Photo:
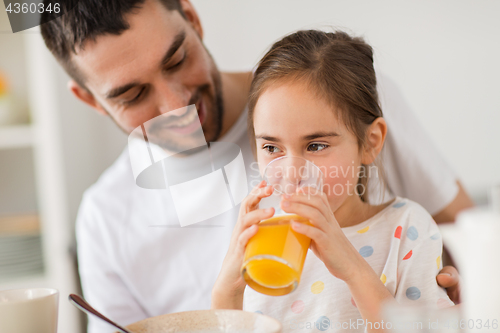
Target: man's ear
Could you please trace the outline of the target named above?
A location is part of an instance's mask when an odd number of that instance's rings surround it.
[[[365,149],[363,150],[362,163],[368,165],[374,162],[376,158],[382,150],[385,140],[387,132],[387,125],[385,121],[382,117],[378,117],[368,128],[366,134]]]
[[[95,98],[92,93],[91,93],[86,89],[80,86],[76,81],[72,80],[71,79],[68,83],[68,88],[73,94],[76,97],[80,100],[94,109],[99,113],[107,116],[108,114],[104,108],[99,104]]]
[[[203,39],[203,29],[198,15],[194,7],[190,1],[188,0],[180,0],[180,4],[184,13],[186,19],[191,25],[199,35],[200,39]]]

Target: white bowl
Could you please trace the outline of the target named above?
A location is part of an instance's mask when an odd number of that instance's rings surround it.
[[[183,312],[173,313],[155,317],[149,318],[127,326],[134,333],[182,333],[186,332],[201,333],[281,333],[282,327],[280,322],[271,317],[256,313],[238,310],[197,310]]]

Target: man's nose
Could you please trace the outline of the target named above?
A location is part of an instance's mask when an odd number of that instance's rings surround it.
[[[188,88],[178,84],[165,82],[161,82],[158,86],[158,109],[161,114],[164,114],[174,110],[188,106],[193,93]]]

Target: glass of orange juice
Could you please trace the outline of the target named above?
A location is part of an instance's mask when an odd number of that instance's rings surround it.
[[[244,261],[241,270],[242,275],[248,286],[256,291],[267,295],[276,296],[285,295],[296,289],[299,283],[302,270],[311,239],[292,230],[291,221],[310,224],[308,220],[295,214],[288,214],[281,210],[280,205],[282,195],[295,193],[298,188],[309,187],[308,193],[314,193],[310,190],[322,191],[323,175],[320,169],[311,162],[301,157],[290,157],[284,156],[270,162],[263,171],[263,177],[267,184],[273,187],[273,194],[269,197],[263,198],[259,204],[259,208],[273,207],[275,211],[274,216],[259,223],[258,231],[249,241],[246,247]]]

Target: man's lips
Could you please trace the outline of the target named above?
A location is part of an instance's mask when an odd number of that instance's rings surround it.
[[[206,111],[204,103],[200,100],[199,102],[195,104],[197,112],[191,108],[188,108],[188,111],[179,119],[175,121],[175,123],[165,126],[165,128],[176,133],[181,134],[190,134],[199,128],[203,122],[206,116]]]

